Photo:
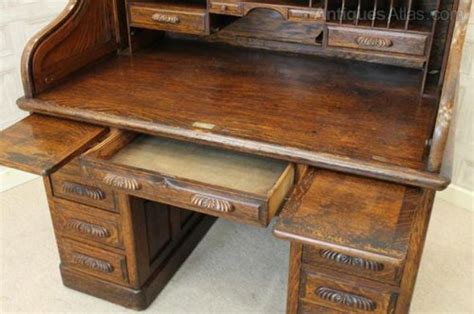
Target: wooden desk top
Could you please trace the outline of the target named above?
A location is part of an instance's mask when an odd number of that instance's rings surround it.
[[[432,128],[436,108],[419,98],[421,71],[367,63],[315,57],[307,57],[241,48],[165,39],[155,48],[138,52],[133,57],[121,56],[88,68],[61,85],[32,99],[20,99],[18,103],[21,108],[101,124],[232,148],[388,180],[438,188],[446,185],[447,181],[435,175],[423,172],[423,159],[426,141]]]

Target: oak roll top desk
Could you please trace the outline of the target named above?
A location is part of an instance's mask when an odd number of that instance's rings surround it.
[[[218,217],[265,228],[275,218],[274,236],[291,242],[289,267],[287,313],[408,313],[435,193],[450,183],[440,172],[454,106],[455,88],[470,5],[467,0],[71,0],[61,15],[27,44],[22,61],[22,76],[25,94],[16,104],[32,114],[0,134],[0,164],[43,175],[61,260],[60,271],[66,286],[130,308],[144,309],[151,303]]]

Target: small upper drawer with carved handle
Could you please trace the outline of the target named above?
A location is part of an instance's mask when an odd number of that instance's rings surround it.
[[[53,221],[57,233],[63,236],[86,242],[96,243],[96,242],[119,248],[123,247],[120,218],[119,215],[89,207],[90,206],[83,205],[65,200],[55,199],[51,208]]]
[[[332,25],[328,27],[328,46],[332,47],[353,48],[355,49],[370,50],[393,53],[406,54],[420,56],[424,56],[426,52],[429,38],[427,34],[392,31],[388,31],[349,27]]]
[[[293,184],[294,176],[294,166],[286,162],[235,152],[231,152],[196,144],[126,132],[116,131],[101,143],[80,157],[82,169],[85,174],[107,186],[137,196],[233,220],[262,225],[267,225],[278,209]]]
[[[136,27],[160,30],[193,34],[207,34],[209,29],[208,22],[208,16],[204,7],[203,8],[190,6],[182,7],[184,6],[153,4],[135,4],[131,3],[129,8],[130,24],[131,26]]]
[[[53,195],[56,197],[70,200],[107,210],[116,211],[114,194],[112,189],[106,186],[98,186],[97,184],[83,178],[80,173],[73,175],[61,170],[60,170],[50,175]]]
[[[345,249],[337,248],[332,248],[309,245],[304,245],[302,259],[303,263],[311,265],[319,265],[352,275],[380,281],[397,284],[400,279],[403,267],[403,262],[399,260],[370,254],[363,255],[349,248]]]
[[[61,262],[62,266],[107,280],[113,282],[120,284],[128,284],[128,277],[126,261],[126,257],[116,253],[111,252],[63,238],[58,241],[59,251],[61,258]]]
[[[210,1],[209,6],[209,10],[211,13],[229,15],[242,16],[243,14],[243,8],[242,4],[238,2],[218,1]]]
[[[349,313],[392,313],[397,299],[397,294],[386,286],[374,284],[369,285],[361,281],[354,282],[349,279],[342,280],[333,278],[329,275],[313,272],[310,270],[303,270],[301,276],[301,281],[303,284],[300,294],[301,301],[307,302]]]
[[[313,8],[309,9],[303,8],[301,8],[296,9],[289,9],[288,12],[288,19],[290,20],[301,21],[315,21],[324,22],[325,18],[324,9],[320,8]]]

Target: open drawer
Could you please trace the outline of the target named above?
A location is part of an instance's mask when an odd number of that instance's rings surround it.
[[[234,220],[266,226],[282,204],[294,181],[294,167],[291,163],[241,153],[231,152],[200,145],[129,132],[115,131],[109,137],[80,157],[81,166],[85,175],[104,184],[124,191],[128,194],[180,207]]]
[[[278,237],[302,243],[302,264],[315,265],[339,272],[395,285],[399,283],[403,272],[409,245],[410,232],[422,194],[421,189],[324,170],[310,169],[294,191],[281,213],[279,222],[275,225],[274,234]]]

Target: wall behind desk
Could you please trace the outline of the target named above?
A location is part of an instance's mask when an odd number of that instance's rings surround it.
[[[57,15],[67,4],[68,0],[0,0],[0,130],[5,128],[24,117],[26,113],[18,109],[14,102],[23,94],[20,76],[20,60],[23,49],[27,41],[31,37]],[[444,169],[453,172],[453,183],[448,190],[439,194],[439,196],[459,206],[472,209],[474,197],[474,84],[474,6],[464,50],[460,82],[460,90],[458,98],[458,110],[455,121],[456,128],[453,133],[452,161],[448,163],[449,169]],[[8,189],[34,177],[8,169],[0,167],[0,191]]]

